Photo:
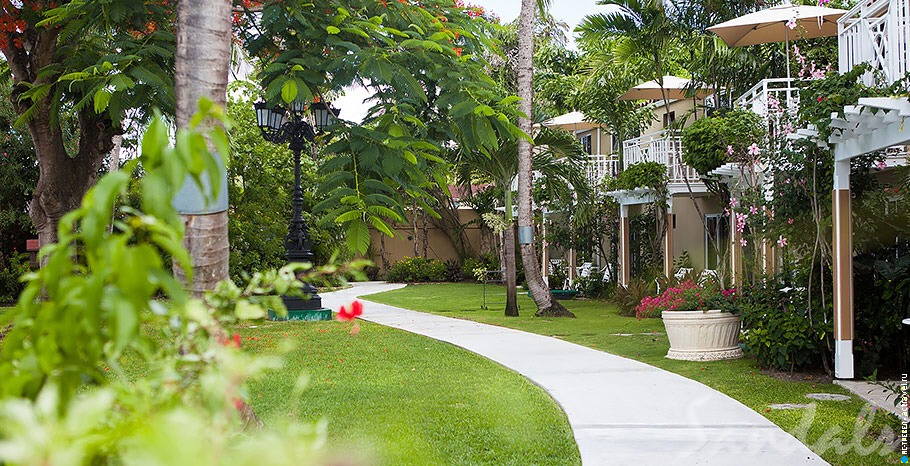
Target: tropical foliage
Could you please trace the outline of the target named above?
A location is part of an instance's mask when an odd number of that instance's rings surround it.
[[[234,442],[246,424],[258,422],[244,400],[246,381],[280,365],[277,359],[246,354],[239,350],[240,339],[226,330],[228,324],[265,317],[267,308],[283,314],[284,306],[274,293],[299,293],[303,285],[295,276],[297,270],[311,276],[324,273],[305,264],[292,264],[280,270],[257,274],[241,286],[226,281],[204,299],[190,297],[165,263],[165,254],[191,274],[189,255],[181,245],[183,225],[169,200],[189,176],[199,184],[219,177],[203,135],[184,129],[176,135],[176,146],[170,147],[164,121],[155,119],[144,136],[141,158],[106,176],[88,192],[81,206],[61,220],[58,231],[59,242],[44,248],[46,266],[27,276],[28,284],[16,307],[0,316],[0,327],[9,328],[0,351],[0,434],[4,439],[0,462],[24,464],[52,461],[195,464],[199,461],[224,462],[225,451],[233,464],[261,462],[263,450],[277,455],[274,462],[296,465],[309,459],[321,436],[319,429],[290,421],[279,429],[246,431],[242,442]],[[141,166],[145,173],[141,181],[139,206],[131,208],[124,203],[130,177]],[[136,380],[124,372],[123,360],[141,361],[149,370]],[[221,154],[230,153],[226,134],[216,130],[210,137]],[[183,439],[203,435],[206,440],[192,447],[174,449]],[[218,117],[219,110],[203,104],[205,114]],[[304,384],[298,383],[293,395],[298,397]],[[208,195],[226,187],[213,185]],[[212,444],[223,444],[225,449],[212,449]]]
[[[442,148],[452,142],[480,153],[491,153],[503,142],[522,136],[513,123],[517,116],[516,99],[507,95],[485,72],[486,63],[480,50],[494,45],[487,39],[491,25],[473,8],[459,6],[450,1],[436,0],[421,3],[323,0],[315,2],[291,1],[266,3],[257,15],[247,10],[236,28],[246,49],[260,64],[262,82],[269,102],[312,101],[328,92],[355,83],[371,89],[373,106],[361,126],[340,122],[333,130],[327,152],[333,154],[321,168],[326,181],[321,185],[328,198],[318,206],[346,227],[346,238],[353,249],[364,253],[369,244],[368,226],[390,235],[389,221],[403,221],[402,205],[414,203],[433,215],[431,186],[446,189]]]

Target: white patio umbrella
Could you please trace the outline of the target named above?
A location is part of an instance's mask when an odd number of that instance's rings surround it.
[[[789,52],[789,42],[791,35],[795,38],[812,38],[834,36],[838,34],[837,20],[847,11],[843,10],[817,6],[786,4],[751,13],[713,26],[707,29],[718,35],[727,44],[734,47],[777,42],[785,42],[787,50],[787,78],[790,79]]]
[[[618,98],[621,100],[662,100],[666,94],[667,99],[682,99],[690,97],[686,93],[691,81],[688,79],[675,76],[663,76],[663,86],[655,80],[642,83],[630,89]],[[699,87],[695,89],[695,97],[699,98],[704,97],[713,93],[711,89],[704,87]]]
[[[575,111],[558,116],[545,121],[543,123],[535,126],[542,126],[552,128],[558,128],[571,131],[585,131],[595,128],[599,125],[588,120],[582,112]]]

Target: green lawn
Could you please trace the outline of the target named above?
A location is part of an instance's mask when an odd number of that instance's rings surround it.
[[[286,340],[297,342],[298,349],[288,355],[286,367],[252,384],[249,394],[255,413],[267,423],[272,419],[289,416],[305,421],[328,420],[328,456],[340,458],[338,464],[412,465],[451,464],[571,465],[580,463],[579,453],[565,415],[548,394],[518,374],[482,357],[448,344],[399,330],[360,321],[360,333],[350,334],[351,324],[331,322],[266,322],[237,329],[243,338],[242,349],[264,353],[279,352],[278,347]],[[299,404],[290,401],[293,386],[300,374],[309,375],[310,383]],[[130,377],[141,376],[146,368],[124,361]]]
[[[857,397],[848,402],[820,401],[817,405],[817,411],[806,436],[798,435],[804,411],[771,411],[767,405],[777,403],[809,403],[804,394],[819,392],[848,394],[844,389],[829,383],[784,381],[761,373],[754,361],[747,359],[704,363],[677,361],[664,358],[669,346],[660,319],[641,320],[619,316],[612,304],[600,301],[579,300],[564,302],[579,318],[575,319],[534,318],[534,303],[522,294],[519,299],[521,317],[509,318],[502,315],[503,304],[491,305],[489,310],[481,310],[481,284],[434,284],[430,285],[412,285],[402,289],[368,296],[368,300],[426,312],[514,328],[555,337],[637,360],[674,372],[706,384],[744,403],[802,440],[829,462],[841,465],[860,465],[898,463],[899,454],[862,456],[855,448],[835,448],[823,435],[831,431],[838,447],[851,443],[855,425],[863,404]],[[877,431],[886,425],[894,429],[896,418],[890,415],[876,414],[872,431]],[[488,298],[497,303],[504,303],[503,288],[487,286]],[[868,446],[872,440],[867,435],[862,446]],[[661,335],[639,335],[658,331]],[[632,336],[617,336],[612,334],[636,334]]]
[[[366,463],[395,464],[579,464],[580,458],[564,413],[545,392],[519,375],[495,363],[454,346],[384,326],[362,322],[360,334],[349,335],[350,326],[336,322],[314,323],[265,323],[258,327],[241,329],[245,349],[264,352],[273,351],[282,339],[289,338],[301,343],[299,350],[289,355],[289,367],[252,386],[250,392],[254,410],[267,422],[272,417],[292,415],[307,420],[328,419],[329,447],[344,456],[363,455]],[[311,384],[300,405],[290,405],[287,399],[299,372],[304,372],[311,377]]]

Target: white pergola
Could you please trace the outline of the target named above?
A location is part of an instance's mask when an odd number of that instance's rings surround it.
[[[835,336],[835,377],[843,379],[854,378],[853,343],[854,327],[852,217],[850,182],[850,161],[854,158],[865,154],[898,146],[910,145],[910,99],[890,97],[860,98],[857,105],[846,106],[842,115],[833,112],[831,126],[833,130],[828,140],[820,140],[818,130],[812,127],[800,130],[792,136],[796,139],[806,138],[815,141],[821,148],[834,145],[833,222],[833,257]]]
[[[619,190],[605,193],[609,196],[614,198],[620,206],[619,239],[619,263],[618,284],[622,286],[628,286],[631,279],[631,261],[630,206],[652,203],[658,200],[656,193],[652,188],[637,188],[630,190]],[[663,243],[664,253],[664,271],[667,276],[672,275],[673,259],[673,241],[672,228],[667,228]],[[671,226],[673,221],[672,204],[672,196],[669,196],[668,202],[667,221]]]

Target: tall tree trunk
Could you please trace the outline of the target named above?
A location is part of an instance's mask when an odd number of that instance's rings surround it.
[[[178,127],[185,128],[197,109],[198,100],[206,98],[223,107],[226,103],[226,93],[231,53],[231,11],[232,5],[230,0],[198,0],[191,2],[183,1],[178,3],[178,24],[175,87],[177,104],[176,113]],[[227,181],[226,171],[222,173],[221,191],[214,205],[205,202],[195,186],[188,183],[175,200],[186,228],[184,243],[191,256],[193,265],[193,281],[186,285],[195,295],[213,289],[218,282],[228,278],[229,264],[229,254],[227,204]],[[206,121],[200,129],[204,129],[216,123]],[[175,267],[175,273],[182,278],[182,269]]]
[[[505,197],[505,209],[506,227],[503,232],[502,258],[503,260],[504,280],[506,287],[506,306],[504,312],[506,316],[519,317],[519,311],[517,303],[517,270],[514,220],[512,214],[512,194],[509,189],[509,185],[505,184],[506,188]]]
[[[551,297],[549,288],[543,280],[537,258],[536,248],[534,242],[534,225],[532,211],[532,154],[533,148],[528,140],[521,138],[518,143],[518,222],[520,246],[526,281],[538,310],[536,316],[560,316],[575,317],[572,313]],[[522,0],[518,37],[518,93],[521,98],[521,110],[527,116],[519,118],[518,125],[528,135],[532,134],[533,96],[533,72],[534,24],[538,6],[536,0]]]
[[[34,104],[38,107],[26,124],[35,149],[39,170],[39,179],[29,205],[29,215],[37,232],[41,246],[57,242],[57,224],[64,215],[79,206],[84,195],[96,180],[105,154],[110,150],[114,129],[110,120],[89,110],[78,111],[79,143],[77,152],[71,156],[67,153],[59,120],[52,117],[52,93]],[[58,51],[58,27],[46,27],[38,30],[29,39],[28,52],[11,47],[0,50],[12,77],[13,87],[10,97],[10,101],[17,115],[25,114],[31,104],[19,101],[22,91],[57,80],[58,76],[45,70],[53,63]]]

